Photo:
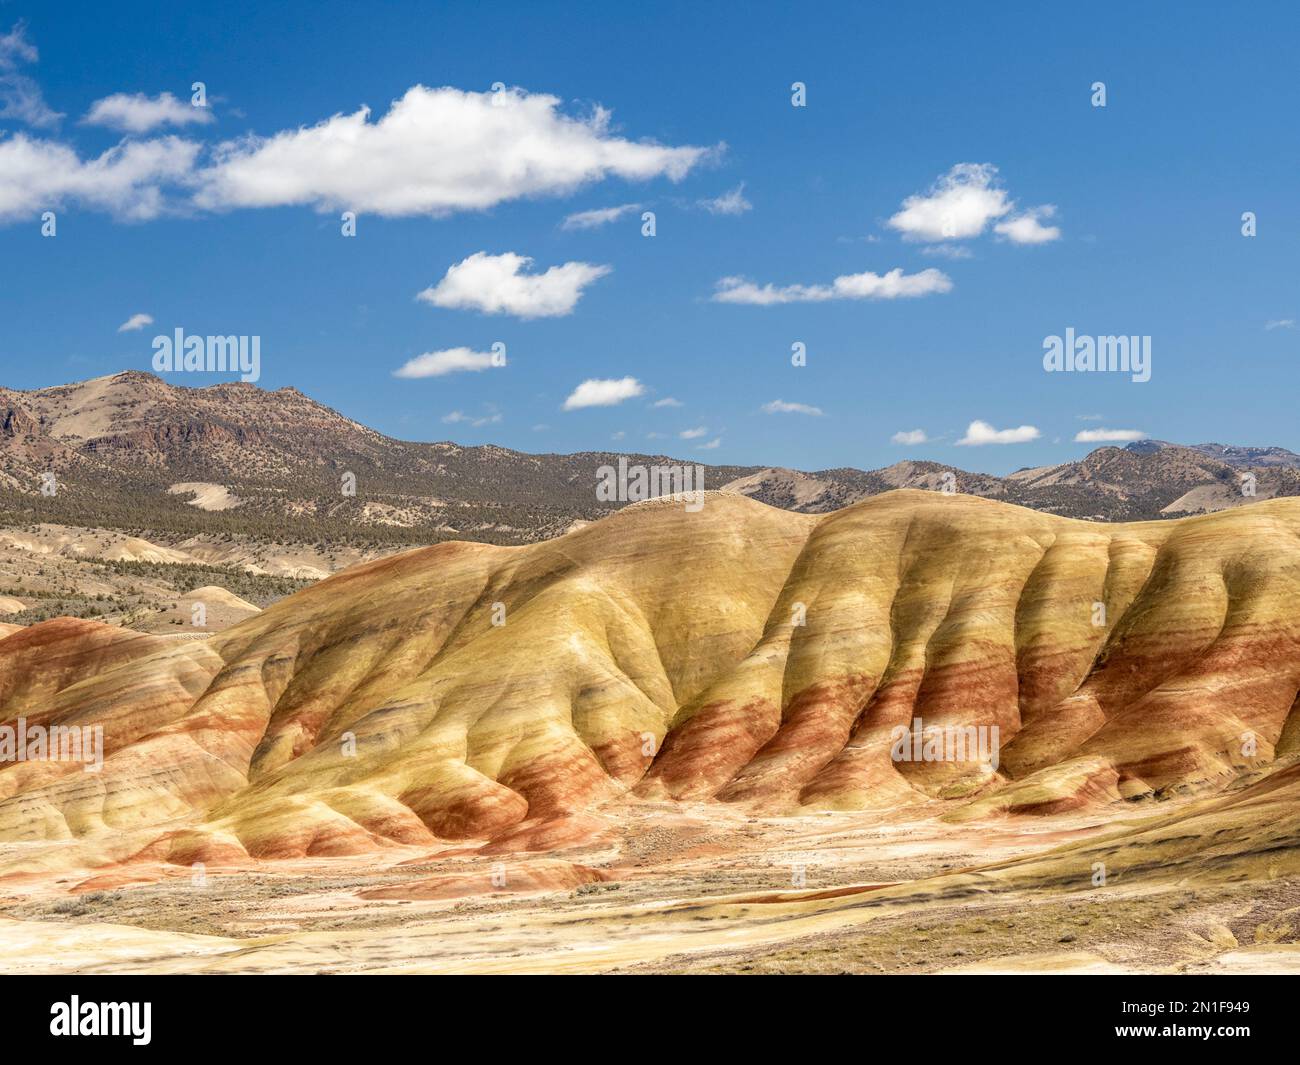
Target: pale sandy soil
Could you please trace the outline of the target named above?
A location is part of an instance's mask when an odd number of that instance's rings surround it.
[[[322,548],[314,544],[266,544],[240,537],[196,536],[165,543],[151,541],[110,530],[81,528],[51,524],[29,527],[0,529],[0,571],[13,568],[18,562],[46,562],[64,564],[90,558],[103,558],[118,561],[197,563],[235,566],[254,573],[320,579],[349,566],[392,552],[388,550],[364,550],[343,546]],[[394,546],[393,551],[408,549]]]
[[[1115,820],[1106,816],[955,826],[892,815],[841,814],[758,820],[729,809],[640,804],[620,812],[570,847],[532,855],[490,855],[466,847],[430,852],[398,847],[381,855],[259,863],[244,868],[208,869],[201,885],[188,867],[140,865],[93,876],[56,872],[0,880],[0,972],[455,972],[474,973],[625,972],[1261,972],[1300,971],[1300,877],[1193,888],[1182,883],[1094,888],[1087,877],[1029,892],[1002,890],[992,879],[974,888],[958,871],[1092,837]],[[24,844],[0,847],[0,863],[17,857]]]
[[[1261,488],[1256,496],[1244,496],[1239,487],[1234,485],[1210,484],[1197,486],[1163,508],[1161,513],[1173,515],[1203,513],[1207,513],[1249,504],[1259,499],[1273,498],[1274,490],[1267,488]]]
[[[28,529],[0,529],[0,549],[7,555],[24,555],[41,559],[64,559],[72,561],[93,557],[103,558],[115,561],[137,561],[167,563],[194,561],[185,552],[121,533],[44,524]]]
[[[221,631],[259,612],[260,608],[219,586],[204,586],[172,599],[163,609],[133,624],[136,629],[162,635],[207,634]],[[201,618],[202,625],[194,624]]]
[[[171,494],[188,494],[193,497],[187,501],[190,505],[206,511],[221,511],[239,506],[242,500],[231,493],[228,487],[218,484],[206,482],[183,482],[170,485],[167,491]]]
[[[265,544],[238,537],[230,539],[202,536],[161,543],[106,530],[43,524],[34,526],[0,528],[0,617],[7,617],[29,608],[41,608],[63,596],[102,597],[103,611],[95,619],[144,631],[173,633],[179,625],[189,631],[193,601],[204,597],[209,622],[197,631],[217,632],[256,612],[257,608],[224,589],[199,598],[197,590],[184,596],[149,574],[105,571],[92,560],[225,566],[256,574],[312,580],[322,579],[349,566],[390,552],[303,544]],[[146,609],[128,611],[114,606],[143,597],[149,604]]]

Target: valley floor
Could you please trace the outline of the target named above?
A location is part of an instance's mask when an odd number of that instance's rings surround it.
[[[1263,870],[1223,869],[1204,877],[1119,875],[1098,886],[1086,856],[1073,859],[1071,847],[1151,823],[1151,809],[957,825],[895,814],[843,813],[760,820],[730,808],[637,804],[575,824],[573,842],[542,855],[494,855],[468,849],[258,863],[255,867],[207,870],[199,879],[189,867],[125,866],[87,878],[60,873],[11,876],[0,882],[0,973],[398,973],[645,973],[1300,972],[1300,873],[1292,852]],[[1046,854],[1026,878],[1000,874]],[[6,844],[0,860],[17,858],[26,845]]]

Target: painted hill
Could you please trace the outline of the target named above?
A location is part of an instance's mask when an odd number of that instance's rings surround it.
[[[284,599],[208,640],[173,641],[68,619],[31,626],[0,641],[0,719],[48,725],[103,725],[106,760],[97,774],[68,763],[30,762],[0,766],[0,841],[80,840],[79,861],[109,864],[143,856],[180,863],[334,855],[459,840],[502,850],[543,849],[587,832],[586,814],[649,801],[726,803],[768,813],[918,807],[956,818],[1046,814],[1218,789],[1287,761],[1300,749],[1300,619],[1300,500],[1276,500],[1208,516],[1158,523],[1093,525],[972,497],[904,489],[822,516],[783,512],[733,494],[710,493],[698,513],[666,499],[641,504],[555,540],[520,548],[450,542],[360,565]],[[997,729],[996,756],[898,757],[897,738],[920,718],[924,734]]]

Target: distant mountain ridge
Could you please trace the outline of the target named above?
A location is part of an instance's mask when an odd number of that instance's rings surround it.
[[[182,388],[147,373],[133,371],[29,392],[0,387],[0,522],[9,525],[43,523],[116,529],[174,539],[195,535],[250,536],[276,542],[430,543],[453,538],[511,545],[546,539],[625,506],[597,499],[598,468],[617,463],[621,453],[530,454],[500,447],[397,441],[359,423],[289,387],[271,391],[244,382]],[[1283,448],[1177,444],[1152,440],[1094,450],[1082,459],[995,477],[931,461],[905,460],[875,471],[846,467],[808,472],[776,467],[712,465],[705,467],[705,484],[793,511],[821,514],[900,487],[955,492],[993,498],[1061,516],[1125,522],[1218,510],[1259,499],[1300,494],[1300,456]],[[630,464],[672,464],[686,461],[662,455],[625,454]]]
[[[1194,445],[1181,445],[1158,440],[1147,439],[1128,444],[1124,449],[1139,454],[1150,454],[1170,448],[1182,448],[1197,451],[1237,468],[1280,466],[1291,468],[1300,468],[1300,455],[1285,448],[1273,446],[1267,447],[1246,447],[1209,443]]]

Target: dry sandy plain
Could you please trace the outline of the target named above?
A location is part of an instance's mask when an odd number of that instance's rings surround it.
[[[1045,823],[964,825],[958,831],[940,821],[851,814],[756,819],[731,811],[650,803],[587,826],[598,838],[540,855],[486,855],[445,850],[397,856],[306,859],[210,871],[145,866],[100,878],[34,877],[0,886],[0,973],[406,973],[969,973],[1300,972],[1300,874],[1274,866],[1257,878],[1227,871],[1208,882],[1191,868],[1169,876],[1119,873],[1106,886],[1093,886],[1091,860],[1068,846],[1116,832],[1115,817],[1056,817]],[[1012,863],[1064,847],[1064,855],[1020,883],[988,863]],[[1135,810],[1121,820],[1134,826],[1152,820],[1152,810]]]

